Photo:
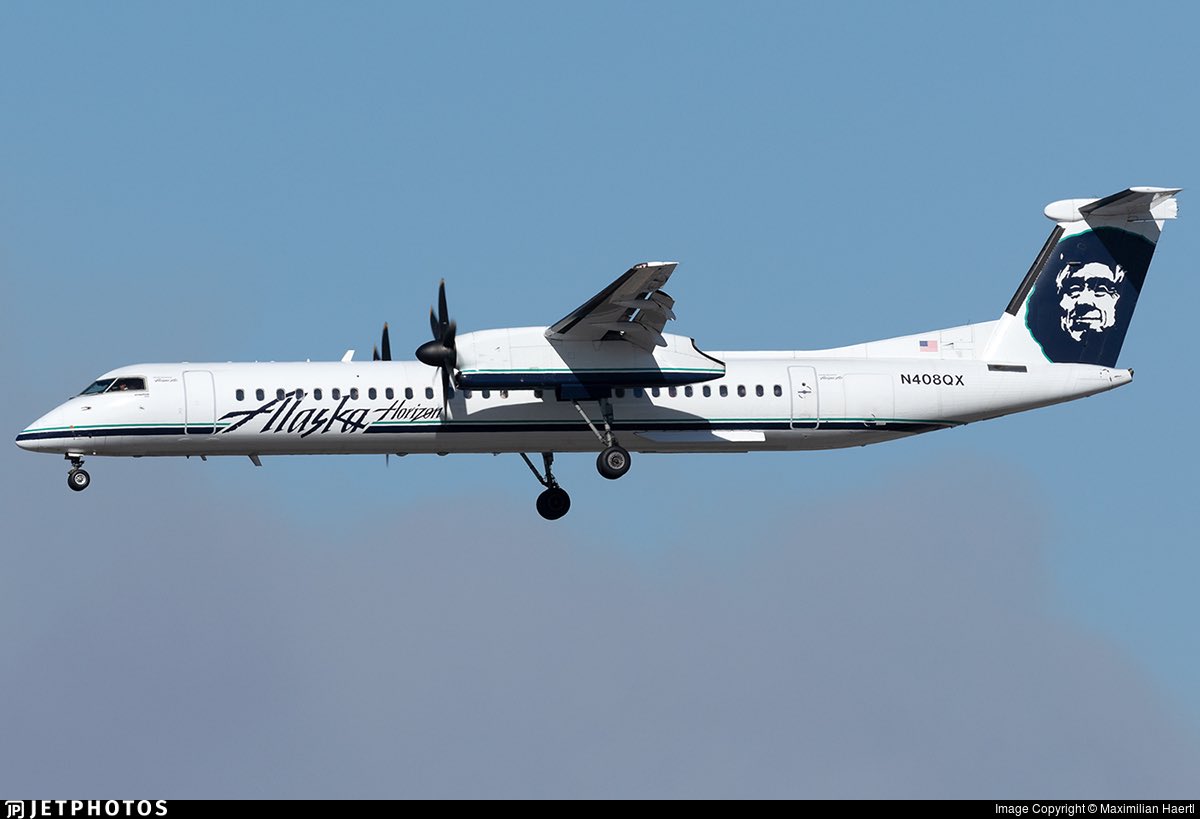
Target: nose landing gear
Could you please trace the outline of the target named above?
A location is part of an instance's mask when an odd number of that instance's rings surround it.
[[[72,467],[68,472],[67,483],[70,489],[77,492],[82,491],[88,487],[91,481],[89,473],[82,469],[83,459],[77,456],[72,456],[68,455],[67,458],[71,463]]]

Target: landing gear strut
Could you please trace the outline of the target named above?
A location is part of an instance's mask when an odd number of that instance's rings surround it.
[[[75,491],[82,491],[88,487],[91,481],[89,473],[82,469],[83,461],[81,457],[69,455],[65,457],[71,462],[72,468],[68,471],[67,482],[69,488]]]
[[[630,453],[619,445],[612,430],[613,411],[609,399],[602,397],[599,401],[604,427],[603,432],[597,428],[577,401],[571,402],[604,447],[597,459],[597,469],[604,478],[614,480],[621,477],[629,471],[631,464]]]
[[[520,453],[522,458],[538,480],[546,489],[537,498],[536,507],[539,514],[547,520],[556,520],[564,516],[570,509],[570,498],[567,492],[560,487],[552,471],[553,453],[546,452],[542,454],[544,463],[545,477],[540,473],[525,453]]]

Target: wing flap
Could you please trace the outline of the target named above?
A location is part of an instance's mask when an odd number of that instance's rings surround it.
[[[674,300],[660,290],[678,265],[674,262],[646,262],[634,266],[594,297],[548,328],[544,336],[551,340],[593,341],[608,340],[624,340],[648,351],[665,344],[662,333],[667,321],[674,319]]]

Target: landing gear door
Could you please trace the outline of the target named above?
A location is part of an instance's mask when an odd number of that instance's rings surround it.
[[[189,435],[211,435],[215,433],[215,393],[212,373],[208,371],[185,371],[183,375],[185,398],[185,433]]]
[[[816,429],[819,423],[818,385],[815,368],[811,367],[794,366],[788,368],[791,394],[791,428]]]

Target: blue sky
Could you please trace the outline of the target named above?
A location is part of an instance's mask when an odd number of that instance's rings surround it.
[[[621,482],[602,481],[589,456],[562,457],[560,476],[575,498],[571,515],[551,528],[532,512],[537,488],[517,457],[269,459],[260,471],[241,460],[90,462],[94,486],[78,497],[64,487],[62,462],[9,448],[0,452],[4,517],[16,535],[0,553],[0,648],[12,661],[0,718],[32,748],[51,753],[47,731],[73,749],[50,772],[33,752],[0,765],[4,793],[150,788],[173,795],[536,794],[1042,795],[1109,784],[1119,795],[1175,794],[1200,755],[1200,657],[1196,636],[1195,437],[1180,423],[1198,399],[1186,330],[1195,323],[1197,243],[1188,190],[1158,250],[1120,361],[1138,372],[1132,386],[1086,401],[863,450],[787,455],[640,457]],[[1188,5],[1074,4],[618,4],[173,4],[7,5],[0,11],[0,274],[6,287],[0,334],[12,390],[0,413],[11,434],[106,369],[136,361],[337,359],[350,346],[367,356],[385,319],[401,354],[427,340],[427,309],[443,276],[460,330],[554,322],[638,260],[675,259],[676,328],[709,350],[819,348],[998,317],[1051,227],[1040,211],[1052,199],[1105,195],[1130,185],[1195,186],[1197,13]],[[1104,758],[1052,743],[1032,754],[1013,727],[1029,721],[1029,733],[1095,726]],[[771,718],[816,694],[830,698],[832,711]],[[97,763],[101,747],[135,723],[137,739]],[[971,766],[974,722],[993,727]],[[390,710],[397,690],[426,709]],[[845,682],[881,719],[853,710]],[[50,686],[13,669],[47,667]],[[506,738],[527,751],[520,765],[504,752]],[[713,674],[727,655],[745,672]],[[796,773],[821,760],[820,782]],[[885,664],[902,645],[910,667]]]

